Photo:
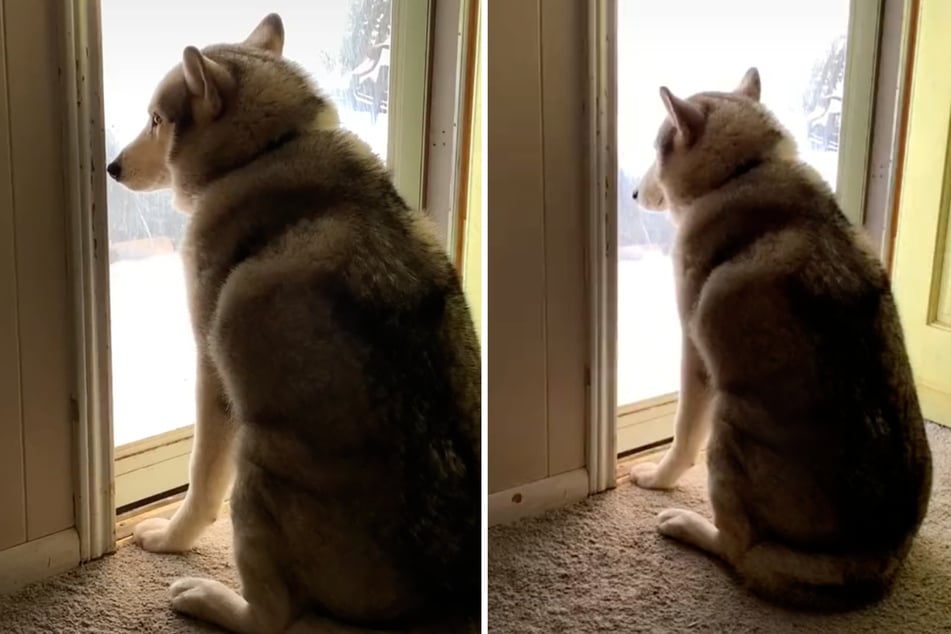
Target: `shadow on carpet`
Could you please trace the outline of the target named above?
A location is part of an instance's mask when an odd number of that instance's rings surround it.
[[[657,512],[669,506],[693,508],[710,518],[710,508],[706,498],[706,468],[699,465],[686,474],[678,489],[667,493],[646,491],[629,484],[544,516],[489,529],[489,631],[498,634],[617,632],[717,632],[916,633],[951,632],[951,430],[929,423],[928,434],[934,457],[934,478],[929,513],[891,594],[879,604],[856,612],[826,616],[791,612],[765,603],[740,588],[724,567],[709,557],[660,536],[655,530]]]

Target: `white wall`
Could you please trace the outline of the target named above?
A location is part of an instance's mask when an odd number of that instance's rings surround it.
[[[0,506],[0,551],[73,527],[73,455],[71,447],[70,397],[71,370],[70,301],[68,289],[65,210],[62,93],[58,70],[61,49],[55,2],[30,0],[0,0]]]
[[[587,92],[586,3],[575,0],[492,0],[488,7],[488,191],[486,196],[488,216],[488,484],[490,494],[581,468],[585,462],[586,423],[585,376],[586,357],[585,240],[587,188],[585,99]]]

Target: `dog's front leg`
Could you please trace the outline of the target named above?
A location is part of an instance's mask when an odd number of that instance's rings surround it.
[[[180,552],[191,548],[203,531],[216,519],[225,495],[234,475],[233,441],[235,426],[227,412],[221,383],[209,359],[200,355],[197,367],[196,405],[197,415],[193,448],[190,460],[189,487],[184,501],[170,520],[163,518],[152,518],[143,521],[134,527],[134,539],[143,549],[154,552]]]
[[[712,394],[707,380],[705,367],[692,340],[685,334],[683,338],[681,369],[681,387],[675,419],[673,444],[658,464],[652,463],[642,463],[633,466],[630,473],[632,482],[644,488],[665,489],[673,487],[679,479],[694,463],[709,434],[711,422],[711,408]]]

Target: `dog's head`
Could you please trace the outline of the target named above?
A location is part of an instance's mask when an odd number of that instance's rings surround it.
[[[187,211],[189,198],[204,184],[245,163],[290,132],[323,118],[328,128],[338,124],[336,111],[331,104],[320,97],[304,72],[283,57],[284,31],[282,20],[277,14],[269,14],[241,44],[208,46],[202,51],[192,45],[184,49],[181,62],[172,68],[156,88],[148,107],[148,120],[143,130],[107,167],[108,174],[131,190],[144,191],[173,187],[177,206]]]
[[[789,134],[760,102],[761,85],[758,71],[755,67],[749,69],[736,89],[731,93],[703,92],[684,99],[675,96],[666,86],[659,89],[668,116],[660,126],[655,142],[656,158],[642,178],[633,196],[640,206],[649,210],[671,210],[675,212],[700,197],[722,186],[733,178],[772,156],[794,157],[796,153],[795,143]]]

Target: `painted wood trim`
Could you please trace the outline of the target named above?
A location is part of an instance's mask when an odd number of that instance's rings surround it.
[[[589,475],[586,469],[581,468],[508,489],[489,495],[488,500],[488,526],[510,523],[519,519],[535,516],[585,499],[589,494]]]
[[[476,106],[475,102],[477,95],[477,59],[479,48],[479,0],[461,0],[460,16],[464,16],[464,28],[459,29],[464,35],[460,42],[463,52],[463,60],[459,67],[460,75],[457,84],[460,88],[458,96],[460,113],[457,184],[455,188],[455,202],[452,223],[450,256],[460,273],[464,270],[466,253],[467,227],[469,216],[469,204],[472,197],[472,186],[473,166],[469,163],[473,160],[474,134],[478,132],[473,116]]]
[[[0,550],[23,542],[27,540],[22,420],[17,272],[16,263],[16,237],[14,217],[14,188],[11,149],[7,66],[13,54],[8,51],[8,40],[6,36],[5,4],[0,3],[0,496],[4,501],[4,510],[0,518]]]
[[[617,450],[619,454],[640,450],[648,446],[671,439],[673,435],[674,421],[677,405],[676,401],[619,415],[617,426]]]
[[[147,454],[171,445],[185,441],[190,442],[194,435],[194,425],[188,425],[153,436],[123,445],[115,449],[115,460],[117,464],[126,463],[130,460],[147,460]],[[127,468],[123,471],[131,470]]]
[[[188,484],[191,441],[177,448],[182,451],[159,460],[160,452],[146,454],[147,458],[139,468],[119,473],[121,465],[117,464],[117,471],[115,479],[115,504],[117,509]]]
[[[898,129],[894,152],[895,171],[891,205],[890,209],[891,223],[888,229],[886,254],[888,271],[894,278],[894,272],[896,253],[896,242],[900,220],[900,214],[902,203],[902,192],[910,116],[912,83],[913,85],[920,7],[920,0],[908,0],[905,19],[906,26],[903,33],[903,49],[900,76],[900,88],[901,100],[899,108],[897,127]]]
[[[461,43],[462,37],[459,28],[462,17],[462,0],[439,0],[434,7],[432,27],[430,94],[428,104],[424,200],[423,205],[435,224],[439,239],[450,253],[454,231],[453,222],[455,201],[454,197],[459,136],[457,132],[459,110],[457,80],[462,52]]]
[[[29,584],[66,572],[78,566],[80,561],[78,533],[73,527],[20,545],[0,552],[0,595],[14,592]]]
[[[838,161],[837,193],[843,212],[853,224],[861,226],[865,219],[865,210],[875,96],[875,80],[878,66],[883,0],[851,0],[850,7],[846,60],[841,138]]]
[[[617,415],[619,417],[649,409],[663,405],[677,402],[679,394],[677,391],[672,393],[664,394],[617,407]]]
[[[89,561],[115,549],[115,506],[113,500],[113,454],[108,267],[108,235],[105,173],[102,169],[105,153],[99,0],[75,0],[68,3],[60,3],[63,45],[62,78],[64,92],[66,160],[64,166],[67,195],[66,214],[69,225],[69,250],[68,265],[72,290],[74,369],[73,399],[74,511],[82,561]]]
[[[424,181],[431,58],[431,26],[433,9],[432,0],[392,0],[392,63],[390,68],[387,161],[395,186],[410,207],[418,209],[422,207],[425,193]]]
[[[951,394],[935,388],[918,381],[917,388],[923,415],[926,419],[947,427],[951,427]]]
[[[484,348],[485,344],[484,298],[486,277],[483,254],[485,244],[483,225],[484,176],[485,150],[482,100],[484,95],[485,75],[485,35],[484,24],[485,2],[481,2],[476,22],[475,49],[475,64],[473,85],[472,140],[467,189],[466,216],[465,225],[462,229],[465,233],[461,269],[464,287],[480,343]],[[483,399],[484,405],[488,399]]]
[[[617,290],[617,130],[616,67],[617,7],[616,0],[593,0],[588,3],[587,23],[588,44],[588,133],[587,137],[589,194],[587,224],[587,279],[588,363],[586,374],[588,412],[586,464],[590,479],[589,488],[593,494],[615,486],[617,455],[617,403],[616,380]]]
[[[118,447],[115,454],[115,508],[120,508],[188,484],[189,478],[189,463],[194,437],[194,426],[186,426]]]
[[[875,83],[875,91],[866,197],[864,226],[887,270],[890,265],[892,243],[890,238],[894,220],[895,191],[899,166],[897,151],[902,136],[901,117],[903,103],[907,101],[907,94],[903,91],[908,44],[907,38],[910,21],[911,0],[884,0],[879,39],[879,59]]]

